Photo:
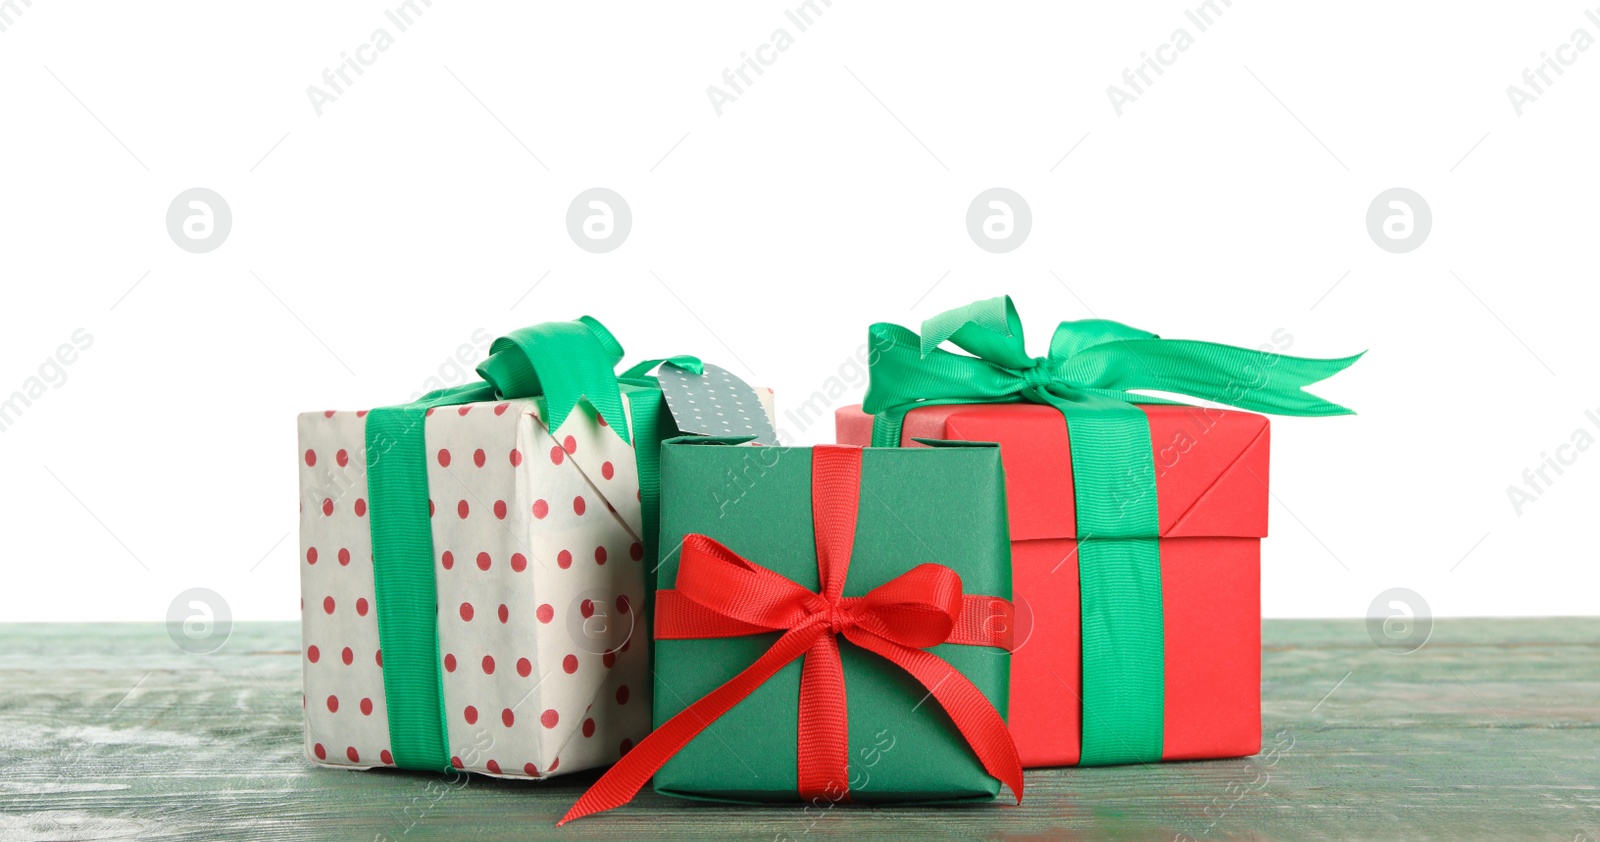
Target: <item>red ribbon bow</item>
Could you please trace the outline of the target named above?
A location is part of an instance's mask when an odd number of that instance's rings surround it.
[[[924,648],[943,643],[1011,647],[1011,603],[997,598],[963,594],[959,575],[943,565],[922,564],[859,597],[842,597],[854,539],[860,482],[861,448],[828,446],[813,448],[813,511],[821,592],[814,592],[737,554],[705,535],[690,534],[683,543],[676,589],[657,592],[656,633],[658,640],[725,637],[783,631],[777,642],[752,665],[666,722],[614,765],[579,800],[558,824],[626,804],[659,768],[702,731],[796,658],[805,655],[799,701],[798,778],[801,797],[848,798],[848,710],[837,635],[896,664],[917,679],[947,712],[988,773],[1009,786],[1020,804],[1023,788],[1021,764],[1006,725],[991,703],[964,675]]]

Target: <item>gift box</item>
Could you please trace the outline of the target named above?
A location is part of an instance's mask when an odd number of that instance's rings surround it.
[[[298,417],[306,754],[317,765],[467,770],[495,776],[541,778],[608,764],[650,730],[650,677],[643,615],[654,547],[659,441],[678,432],[658,383],[640,372],[610,373],[623,350],[597,321],[583,320],[528,328],[497,341],[480,371],[488,382],[434,392],[413,404],[367,411],[312,412]],[[699,375],[703,365],[686,357],[676,360]],[[762,389],[756,412],[771,399]]]
[[[653,773],[657,792],[696,799],[738,801],[803,800],[821,808],[840,802],[991,800],[1003,781],[1021,798],[1021,769],[1004,725],[1013,621],[1001,458],[995,447],[951,444],[919,449],[728,447],[717,439],[674,440],[663,446],[663,553],[654,627],[655,732],[600,779],[567,816],[568,820],[624,803]]]
[[[1164,625],[1163,760],[1232,757],[1257,753],[1261,740],[1260,711],[1259,539],[1266,535],[1269,425],[1266,417],[1235,410],[1204,410],[1192,407],[1145,406],[1152,436],[1168,466],[1156,476],[1162,547],[1160,577]],[[1009,723],[1025,767],[1071,765],[1079,762],[1081,738],[1081,620],[1075,508],[1068,433],[1060,413],[1051,407],[1020,404],[999,406],[942,406],[911,410],[901,432],[908,447],[921,437],[1000,443],[1010,518],[1014,598],[1020,622],[1012,661]],[[873,420],[854,404],[836,411],[837,440],[846,444],[868,444]]]
[[[1010,727],[1025,767],[1250,756],[1260,748],[1259,545],[1267,530],[1269,425],[1266,417],[1239,409],[1189,407],[1125,392],[1129,388],[1161,389],[1284,414],[1325,415],[1347,411],[1299,391],[1355,360],[1306,360],[1254,349],[1169,340],[1108,321],[1068,322],[1059,327],[1048,358],[1029,358],[1021,350],[1022,332],[1009,299],[995,299],[931,319],[920,336],[896,325],[873,326],[874,367],[868,397],[879,418],[853,405],[835,412],[839,443],[915,445],[922,438],[997,442],[1005,468],[1018,629],[1010,680]],[[947,338],[974,356],[937,349]]]

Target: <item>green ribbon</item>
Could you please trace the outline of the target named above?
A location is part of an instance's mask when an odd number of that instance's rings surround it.
[[[397,767],[444,771],[450,769],[437,629],[437,597],[428,492],[425,417],[430,408],[500,399],[537,398],[545,425],[554,432],[583,400],[608,420],[608,428],[634,447],[641,485],[640,497],[647,559],[655,557],[659,511],[660,441],[676,434],[655,379],[644,373],[665,362],[700,374],[701,361],[688,356],[646,361],[617,376],[613,371],[624,355],[622,346],[600,322],[586,315],[575,321],[546,323],[517,330],[492,342],[489,357],[476,368],[484,382],[435,390],[408,404],[372,409],[366,420],[370,528],[373,544],[376,605],[393,760]],[[622,392],[630,392],[631,429],[623,409]]]
[[[1053,406],[1063,414],[1068,429],[1076,506],[1081,603],[1083,714],[1081,765],[1158,761],[1161,757],[1164,701],[1164,640],[1155,469],[1147,417],[1135,404],[1172,404],[1178,402],[1130,392],[1137,389],[1183,394],[1249,410],[1295,416],[1349,415],[1351,411],[1302,390],[1352,365],[1361,355],[1337,359],[1311,359],[1194,340],[1170,340],[1117,322],[1098,319],[1060,322],[1046,356],[1033,358],[1026,353],[1020,320],[1008,296],[949,310],[925,321],[920,335],[898,325],[878,322],[868,330],[874,352],[863,409],[874,415],[873,446],[899,446],[905,413],[921,406],[1028,402]],[[947,340],[971,355],[957,354],[937,347]]]

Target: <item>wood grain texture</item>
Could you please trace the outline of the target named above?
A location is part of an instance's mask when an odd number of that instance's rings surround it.
[[[0,625],[0,839],[618,839],[869,839],[906,837],[1013,840],[1099,838],[1224,840],[1294,838],[1600,840],[1600,619],[1440,620],[1427,646],[1407,656],[1377,650],[1360,621],[1268,621],[1264,627],[1264,746],[1277,752],[1234,760],[1028,773],[1025,803],[943,808],[837,808],[807,811],[796,805],[732,807],[689,802],[643,793],[628,807],[557,830],[552,825],[595,774],[531,783],[386,772],[349,772],[311,767],[302,756],[298,625],[240,624],[220,652],[194,656],[178,650],[160,624]]]

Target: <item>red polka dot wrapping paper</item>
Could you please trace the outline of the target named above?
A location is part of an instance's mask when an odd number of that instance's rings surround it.
[[[590,410],[573,412],[555,432],[545,428],[532,399],[439,407],[426,417],[429,495],[439,611],[438,626],[447,745],[457,768],[496,776],[541,778],[610,764],[649,732],[650,722],[648,656],[642,616],[645,578],[638,479],[633,450]],[[317,764],[361,769],[392,764],[375,599],[364,448],[366,412],[310,412],[299,416],[302,615],[307,757]]]

